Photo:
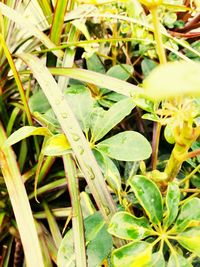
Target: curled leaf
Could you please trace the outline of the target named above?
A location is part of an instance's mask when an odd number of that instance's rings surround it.
[[[48,128],[44,127],[43,127],[26,126],[22,127],[9,136],[5,143],[3,144],[6,146],[10,146],[30,136],[35,135],[51,136],[52,135]]]

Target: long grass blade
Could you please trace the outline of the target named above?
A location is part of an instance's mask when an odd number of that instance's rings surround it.
[[[54,111],[61,126],[63,131],[68,139],[80,165],[82,171],[86,179],[91,192],[104,218],[108,223],[109,219],[116,210],[115,205],[106,185],[104,178],[96,161],[88,143],[68,103],[60,89],[52,76],[46,67],[42,65],[41,60],[34,56],[29,54],[20,54],[20,56],[27,64],[31,69],[34,75],[41,87]]]
[[[57,67],[59,68],[50,68],[50,72],[54,75],[60,75],[67,76],[71,78],[83,81],[87,83],[89,83],[97,85],[97,86],[106,88],[111,90],[129,97],[133,96],[138,93],[142,93],[143,89],[140,87],[121,80],[103,74],[88,70],[75,68],[61,68]]]
[[[0,2],[0,11],[3,15],[7,17],[11,20],[13,21],[22,28],[24,29],[33,36],[34,36],[42,42],[46,47],[50,48],[54,48],[56,47],[54,43],[42,32],[26,18],[23,17],[22,14],[19,13],[11,8]],[[60,50],[58,51],[53,51],[53,52],[57,57],[62,58],[63,54],[64,53]]]
[[[9,50],[4,39],[2,35],[0,33],[0,41],[1,45],[3,48],[4,52],[9,64],[16,82],[24,107],[29,124],[32,125],[32,119],[30,111],[25,94],[23,86],[21,80],[19,76],[13,60]]]
[[[70,195],[72,208],[72,222],[73,230],[74,244],[76,259],[76,266],[87,267],[86,258],[85,244],[83,219],[81,209],[79,198],[78,186],[77,181],[75,164],[73,160],[70,155],[64,155],[63,158],[64,165],[66,174],[68,187]]]
[[[47,204],[44,201],[43,205],[45,212],[46,216],[49,226],[54,242],[57,248],[58,249],[62,240],[62,237],[57,223],[54,217]]]
[[[22,179],[15,157],[14,153],[10,147],[4,147],[4,143],[7,137],[3,128],[0,123],[0,162],[2,173],[4,178],[10,198],[15,216],[19,231],[23,246],[27,264],[28,267],[32,267],[39,266],[43,267],[44,266],[38,238],[37,233],[30,206]]]
[[[61,0],[63,1],[57,0],[54,12],[53,20],[51,29],[50,33],[50,37],[51,41],[57,45],[60,44],[61,36],[63,28],[64,18],[64,17],[66,10],[68,2],[68,0]]]

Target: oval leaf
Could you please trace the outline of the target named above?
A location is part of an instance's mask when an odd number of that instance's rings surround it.
[[[153,253],[152,256],[152,265],[149,266],[156,267],[163,267],[167,266],[165,264],[165,260],[162,252],[158,251],[160,252]]]
[[[106,74],[112,77],[119,78],[117,79],[123,80],[127,80],[131,75],[133,71],[133,66],[131,65],[125,64],[121,64],[119,65],[115,65],[110,68],[107,72]]]
[[[127,266],[132,267],[145,267],[149,263],[151,259],[152,247],[149,243],[140,241],[140,242],[129,243],[129,244],[113,251],[111,260],[112,260],[113,267],[123,267]]]
[[[183,231],[185,229],[190,226],[191,226],[192,223],[196,222],[200,222],[200,199],[196,198],[193,198],[184,204],[181,209],[180,213],[176,221],[175,228],[176,231],[179,232]]]
[[[171,255],[169,259],[167,267],[192,267],[192,264],[188,262],[188,260],[181,255],[177,254],[171,254]]]
[[[145,80],[143,86],[146,90],[146,95],[154,100],[160,100],[173,97],[185,95],[191,96],[192,95],[200,96],[200,64],[195,62],[178,61],[176,62],[169,62],[163,65],[162,64],[155,68]]]
[[[43,127],[25,126],[23,127],[22,127],[9,136],[5,143],[6,146],[10,146],[30,136],[35,135],[51,136],[52,135],[48,128],[44,127]]]
[[[143,217],[139,218],[138,218],[127,212],[117,212],[112,218],[108,229],[109,233],[117,237],[128,240],[139,240],[144,238],[150,235],[152,230],[148,229],[150,227],[147,219]]]
[[[111,251],[113,244],[111,235],[107,232],[107,228],[105,222],[102,217],[100,213],[97,212],[87,217],[84,221],[85,233],[87,248],[88,263],[88,267],[99,267],[102,263],[105,258],[107,258]],[[73,231],[70,229],[64,237],[58,250],[57,263],[59,267],[76,267],[75,261],[75,257],[73,237]]]
[[[114,104],[108,111],[104,112],[104,113],[103,117],[99,117],[98,121],[96,122],[95,126],[92,130],[92,141],[95,142],[99,140],[103,137],[115,126],[123,119],[128,115],[135,106],[131,98],[126,98]]]
[[[86,132],[88,131],[89,125],[89,116],[92,111],[94,102],[90,92],[89,89],[82,85],[78,84],[79,85],[72,85],[65,91],[65,95],[69,104],[77,119],[82,129]]]
[[[166,216],[164,220],[164,223],[167,228],[174,222],[177,216],[178,212],[178,207],[180,199],[180,192],[179,188],[177,184],[173,182],[174,183],[170,183],[168,186],[166,198],[166,203],[167,211]]]
[[[51,137],[46,141],[44,147],[42,151],[43,154],[49,156],[59,156],[67,154],[71,152],[71,147],[69,143],[64,134],[59,134]]]
[[[121,189],[121,177],[118,169],[113,161],[105,155],[99,152],[98,150],[94,149],[93,152],[98,163],[103,173],[106,180],[115,193],[119,193]]]
[[[140,134],[140,133],[132,131],[126,131],[121,133],[120,133],[113,136],[101,142],[96,146],[98,150],[102,151],[103,152],[108,156],[115,159],[123,161],[138,161],[146,159],[150,157],[152,151],[151,148],[150,144],[145,137]]]
[[[57,259],[57,263],[59,267],[74,267],[76,266],[75,261],[74,245],[73,238],[73,233],[72,229],[67,232],[62,240],[62,241],[58,250]]]
[[[85,233],[87,245],[88,266],[89,267],[99,267],[102,263],[105,258],[107,258],[111,251],[113,245],[112,243],[112,239],[111,235],[107,232],[107,228],[105,223],[100,213],[96,213],[86,218],[84,222],[86,231]]]
[[[177,236],[177,240],[183,247],[199,256],[200,258],[200,227],[193,227],[181,233]]]
[[[135,194],[139,202],[144,209],[151,221],[156,224],[160,222],[161,222],[163,215],[163,210],[162,197],[160,191],[155,183],[149,179],[144,176],[140,175],[137,175],[129,179],[129,183]]]

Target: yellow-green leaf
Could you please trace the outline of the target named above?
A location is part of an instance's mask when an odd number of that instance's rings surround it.
[[[183,247],[199,256],[200,258],[200,228],[198,225],[197,227],[193,227],[181,233],[177,236],[177,240]]]
[[[71,147],[69,143],[64,134],[59,134],[51,137],[47,140],[43,149],[42,152],[44,155],[53,156],[59,156],[67,154],[71,152]]]
[[[180,213],[177,219],[174,227],[177,232],[181,232],[182,231],[188,227],[193,223],[198,222],[200,222],[200,199],[198,198],[193,198],[184,204],[181,209]]]
[[[168,185],[166,200],[167,211],[166,216],[164,220],[164,224],[168,227],[173,223],[177,216],[178,212],[178,207],[180,199],[180,192],[179,188],[177,184],[173,182]]]
[[[128,240],[138,240],[138,241],[146,237],[151,234],[151,230],[148,228],[150,227],[148,221],[145,217],[142,217],[138,218],[133,215],[128,213],[129,212],[117,212],[112,218],[108,229],[109,233],[120,238]]]
[[[35,135],[51,136],[52,135],[48,128],[44,127],[43,127],[25,126],[23,127],[22,127],[9,136],[5,143],[6,146],[10,146],[30,136]]]
[[[150,243],[140,241],[140,242],[129,243],[129,244],[122,247],[113,251],[111,261],[112,259],[113,267],[123,267],[127,266],[132,267],[146,267],[149,262],[150,262],[151,258],[152,251],[152,247]]]
[[[144,81],[143,86],[146,90],[146,96],[154,100],[161,100],[174,97],[186,95],[191,96],[200,96],[200,63],[194,62],[176,61],[178,62],[170,62],[166,64],[157,66]]]
[[[185,258],[181,255],[178,254],[178,253],[175,253],[171,254],[171,255],[169,259],[167,267],[192,267],[193,265]]]
[[[144,176],[140,175],[136,175],[129,179],[129,183],[135,194],[139,202],[144,209],[151,221],[156,224],[160,222],[161,222],[163,215],[163,210],[162,197],[159,189],[155,183],[149,179]]]

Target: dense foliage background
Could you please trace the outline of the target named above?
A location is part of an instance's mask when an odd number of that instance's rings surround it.
[[[104,266],[151,267],[200,266],[200,180],[199,176],[200,164],[200,122],[200,81],[199,0],[190,1],[176,0],[123,0],[119,1],[111,0],[33,0],[9,0],[0,2],[0,212],[0,266],[26,266],[93,267]]]

